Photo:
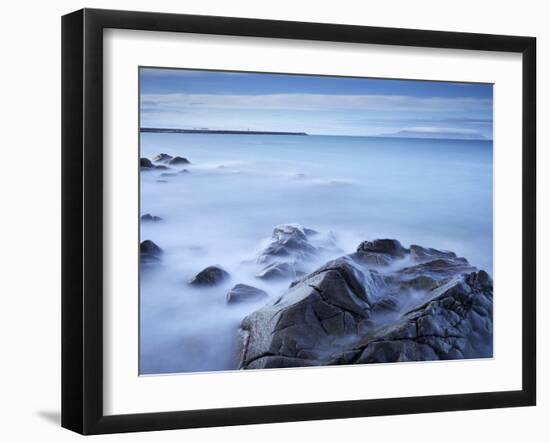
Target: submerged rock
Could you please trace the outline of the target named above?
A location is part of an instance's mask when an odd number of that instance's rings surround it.
[[[147,158],[140,158],[140,169],[143,170],[166,170],[170,169],[168,166],[155,164],[150,160]]]
[[[151,240],[146,240],[140,243],[140,262],[143,264],[149,264],[156,263],[160,262],[160,259],[163,253],[163,250]]]
[[[142,222],[158,222],[163,220],[161,217],[155,216],[148,213],[142,215],[141,218],[140,218]]]
[[[183,169],[176,172],[164,172],[160,174],[160,177],[176,177],[182,174],[186,174],[190,172],[190,171],[186,169]]]
[[[259,255],[257,262],[261,264],[277,262],[291,262],[298,263],[308,261],[314,259],[317,255],[330,248],[336,248],[333,239],[329,236],[321,239],[321,234],[313,229],[306,228],[296,224],[286,224],[275,227],[269,244]]]
[[[243,284],[237,284],[227,293],[226,299],[228,304],[256,302],[268,298],[268,294],[264,291],[255,287]]]
[[[254,267],[255,277],[264,280],[287,280],[289,283],[303,276],[321,262],[323,258],[341,252],[337,247],[334,235],[330,231],[327,235],[312,229],[296,224],[283,224],[275,227],[268,245],[260,252],[255,260],[245,260],[241,264]]]
[[[164,153],[161,153],[152,158],[153,162],[164,163],[168,162],[169,161],[173,158],[172,156]]]
[[[140,158],[140,168],[143,169],[153,169],[154,167],[153,163],[147,158]]]
[[[492,280],[486,272],[480,271],[454,253],[414,245],[408,250],[398,240],[383,239],[361,243],[356,252],[331,261],[294,282],[281,297],[249,315],[242,321],[240,331],[239,367],[245,369],[384,362],[490,357],[492,353]],[[299,241],[307,240],[307,234],[301,229],[283,228],[277,235]]]
[[[178,156],[176,156],[168,160],[168,164],[173,165],[190,164],[190,162],[188,159]]]
[[[209,266],[198,273],[189,283],[194,286],[214,286],[219,284],[230,278],[230,274],[219,266]]]

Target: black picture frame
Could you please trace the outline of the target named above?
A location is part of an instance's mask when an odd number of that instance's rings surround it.
[[[82,434],[95,434],[310,420],[524,406],[536,405],[536,38],[525,37],[417,30],[207,16],[83,9],[64,16],[62,20],[62,426]],[[477,393],[280,405],[120,415],[103,415],[103,300],[102,296],[103,240],[102,180],[103,174],[103,88],[103,30],[109,28],[308,40],[508,52],[521,54],[523,70],[522,125],[523,182],[522,287],[522,390]]]

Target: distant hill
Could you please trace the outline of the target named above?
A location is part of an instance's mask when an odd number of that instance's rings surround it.
[[[402,130],[394,133],[380,134],[381,137],[410,138],[444,139],[469,140],[476,140],[491,141],[490,139],[484,138],[481,134],[477,133],[470,133],[447,131],[440,131],[436,132],[426,131]]]

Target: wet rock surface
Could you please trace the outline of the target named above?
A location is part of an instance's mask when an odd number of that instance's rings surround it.
[[[493,286],[491,277],[454,253],[416,245],[406,248],[397,240],[381,239],[362,242],[355,252],[330,261],[291,283],[289,289],[278,298],[243,319],[239,332],[238,368],[248,369],[429,360],[438,360],[492,357]],[[275,228],[272,241],[260,254],[258,262],[269,263],[265,270],[278,269],[289,271],[290,263],[306,259],[319,251],[308,238],[319,234],[294,225],[283,225]],[[280,258],[287,259],[281,267]]]
[[[272,239],[268,246],[261,252],[258,258],[258,263],[270,263],[276,261],[282,262],[282,260],[307,260],[313,258],[316,252],[316,248],[310,243],[310,237],[318,233],[312,230],[307,230],[298,225],[285,224],[275,227],[272,235]]]
[[[230,304],[245,303],[256,302],[268,298],[268,293],[258,288],[244,284],[237,284],[229,291],[226,297],[227,303]]]
[[[170,165],[179,165],[190,164],[190,161],[186,158],[178,156],[177,156],[168,160],[167,163]]]
[[[357,248],[357,252],[361,252],[380,253],[386,254],[392,257],[397,257],[402,258],[410,251],[403,247],[399,241],[394,239],[378,239],[373,241],[366,241],[361,243]]]
[[[146,158],[140,158],[140,168],[143,169],[153,169],[154,167],[154,166],[150,159]]]
[[[355,347],[356,355],[347,361],[351,363],[378,363],[402,361],[439,360],[492,357],[492,322],[493,304],[492,281],[484,271],[478,271],[456,277],[432,292],[429,300],[404,314],[394,323],[376,330],[359,345]],[[330,363],[338,364],[344,356],[340,356]]]
[[[140,243],[140,264],[152,264],[160,262],[163,251],[157,244],[150,240],[146,240]]]
[[[293,262],[276,262],[270,264],[260,271],[255,277],[265,280],[272,280],[289,278],[294,279],[297,277],[304,275],[305,272],[299,267],[299,265]]]
[[[309,228],[296,224],[284,224],[275,227],[268,245],[259,253],[257,260],[259,264],[285,263],[293,268],[298,269],[308,267],[303,265],[314,260],[324,253],[329,251],[333,252],[338,250],[335,244],[333,233],[324,234]]]
[[[153,163],[154,162],[161,163],[165,163],[169,161],[173,158],[172,156],[165,153],[161,153],[152,158]]]
[[[227,280],[230,276],[228,272],[223,269],[219,266],[208,266],[193,277],[189,283],[191,285],[199,287],[215,286]]]
[[[150,159],[146,158],[140,158],[140,169],[143,171],[162,170],[166,170],[170,169],[169,167],[163,164],[157,164],[153,163]]]

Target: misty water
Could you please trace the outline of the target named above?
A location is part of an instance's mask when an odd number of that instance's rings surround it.
[[[163,222],[141,223],[141,240],[151,239],[164,250],[161,265],[142,270],[140,290],[140,374],[156,374],[236,369],[235,351],[236,333],[242,318],[262,306],[265,302],[227,306],[227,291],[238,282],[262,288],[273,298],[280,296],[288,286],[288,281],[268,283],[256,278],[254,260],[268,241],[275,225],[296,223],[326,234],[332,232],[339,250],[332,250],[309,266],[313,268],[331,258],[355,251],[360,241],[378,238],[395,238],[405,245],[415,244],[453,251],[469,260],[471,264],[492,274],[492,141],[322,136],[284,136],[141,133],[141,156],[151,158],[162,152],[187,158],[193,163],[172,168],[173,173],[185,168],[190,172],[165,177],[160,170],[141,172],[141,213],[162,217]],[[199,289],[189,286],[188,281],[204,267],[218,264],[231,274],[231,279],[213,288]]]

